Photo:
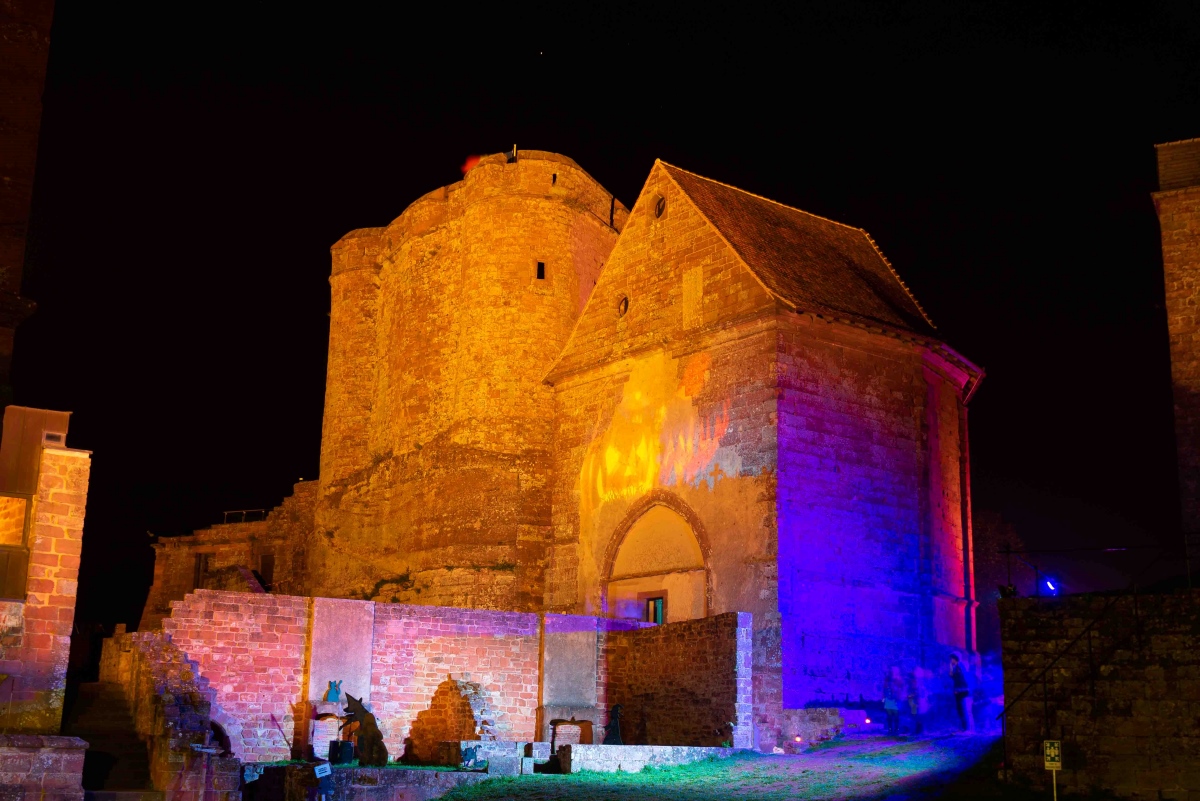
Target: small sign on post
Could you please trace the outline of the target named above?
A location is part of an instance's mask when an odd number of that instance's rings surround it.
[[[1051,772],[1052,776],[1053,799],[1057,801],[1057,791],[1056,782],[1057,772],[1062,769],[1062,756],[1061,741],[1053,740],[1046,740],[1044,743],[1044,759],[1045,769]]]
[[[318,780],[318,795],[322,801],[327,797],[332,796],[335,789],[331,775],[332,771],[330,763],[326,762],[322,762],[314,765],[314,773]]]

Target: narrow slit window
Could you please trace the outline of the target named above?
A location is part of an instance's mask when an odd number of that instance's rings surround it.
[[[536,265],[536,278],[539,280],[544,280],[546,276],[545,262],[538,261]]]

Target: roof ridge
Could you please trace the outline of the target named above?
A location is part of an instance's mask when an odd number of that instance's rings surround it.
[[[825,221],[844,228],[865,233],[864,229],[860,228],[792,206],[783,203],[715,179],[710,178],[666,162],[659,160],[665,166],[679,171],[708,182],[713,183],[783,208]]]
[[[665,167],[682,172],[694,177],[741,193],[783,208],[803,214],[810,217],[828,222],[843,228],[861,233],[865,238],[910,299],[928,324],[936,330],[937,327],[913,293],[870,234],[866,229],[854,226],[783,203],[715,179],[710,178],[658,159]]]

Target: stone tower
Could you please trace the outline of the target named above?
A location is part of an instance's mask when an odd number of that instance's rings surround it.
[[[1200,543],[1200,314],[1196,305],[1200,295],[1200,138],[1156,145],[1160,191],[1153,195],[1161,230],[1170,346],[1183,531],[1189,543],[1190,570],[1196,570]]]
[[[387,227],[354,230],[333,247],[330,349],[315,530],[306,546],[313,594],[506,609],[538,608],[542,601],[545,554],[551,526],[550,479],[554,405],[552,389],[541,381],[566,342],[629,212],[571,159],[549,153],[523,151],[484,157],[461,181],[423,196]]]

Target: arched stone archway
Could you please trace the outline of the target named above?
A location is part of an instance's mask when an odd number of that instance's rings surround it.
[[[623,530],[610,552],[605,589],[606,610],[610,617],[655,621],[656,612],[664,623],[705,617],[708,612],[708,579],[704,549],[691,522],[668,504],[651,501]]]

